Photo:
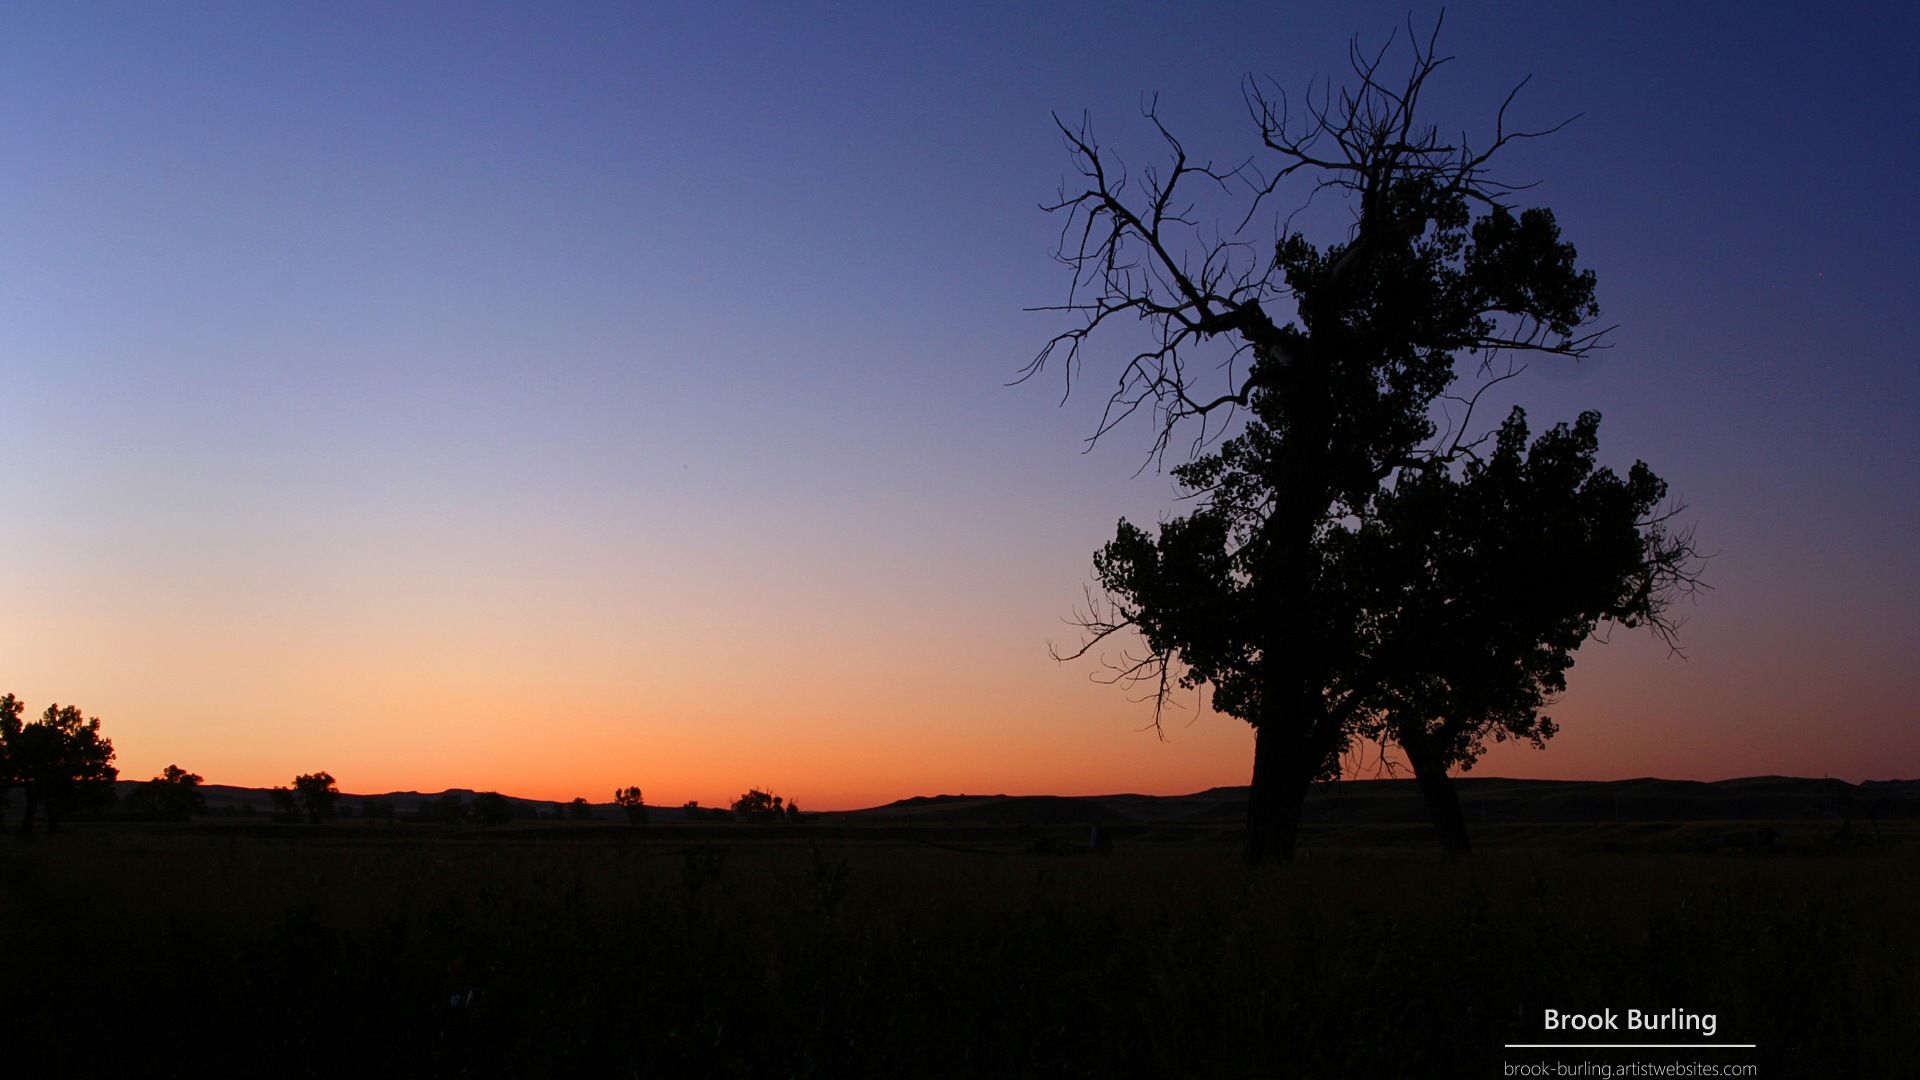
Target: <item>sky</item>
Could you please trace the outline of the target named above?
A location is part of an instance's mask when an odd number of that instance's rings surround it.
[[[1135,422],[1088,446],[1125,338],[1094,354],[1069,394],[1062,370],[1009,386],[1063,319],[1067,272],[1051,259],[1060,222],[1040,210],[1073,177],[1052,117],[1089,117],[1102,144],[1139,167],[1160,151],[1140,114],[1148,94],[1194,156],[1236,164],[1259,150],[1240,95],[1249,76],[1292,91],[1345,75],[1348,39],[1404,34],[1404,4],[93,4],[0,4],[0,687],[99,716],[129,779],[178,763],[217,783],[265,786],[324,768],[350,793],[466,787],[557,800],[639,784],[652,804],[721,803],[756,785],[824,810],[934,793],[1180,793],[1248,781],[1252,732],[1189,701],[1156,739],[1148,706],[1099,679],[1100,663],[1052,660],[1117,518],[1147,523],[1180,511],[1171,477],[1144,463],[1153,431]],[[1583,363],[1540,363],[1502,390],[1540,426],[1598,408],[1604,462],[1648,461],[1688,508],[1713,589],[1682,610],[1685,659],[1624,630],[1580,650],[1549,749],[1496,747],[1474,774],[1566,778],[1920,775],[1919,338],[1915,13],[1882,5],[1514,4],[1466,4],[1447,11],[1430,114],[1446,128],[1484,132],[1505,93],[1529,75],[1513,115],[1539,127],[1579,119],[1503,159],[1596,274],[1611,349]]]

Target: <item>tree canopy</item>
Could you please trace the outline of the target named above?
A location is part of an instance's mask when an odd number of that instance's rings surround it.
[[[31,833],[38,812],[44,808],[48,833],[56,831],[61,820],[76,810],[97,809],[112,805],[118,771],[112,763],[116,754],[110,740],[101,735],[99,718],[86,718],[78,707],[50,704],[37,722],[21,723],[24,706],[10,693],[0,698],[0,745],[4,745],[0,791],[15,786],[24,789],[25,801],[22,829]]]
[[[748,822],[760,824],[780,823],[786,820],[788,807],[783,797],[755,788],[743,794],[732,803],[732,811]]]
[[[337,815],[337,804],[341,794],[333,777],[324,771],[311,774],[304,774],[294,778],[292,791],[301,811],[309,824],[333,820]]]
[[[1439,467],[1410,471],[1378,499],[1374,513],[1351,537],[1352,587],[1362,595],[1369,704],[1368,734],[1403,748],[1434,816],[1444,847],[1462,853],[1468,848],[1464,819],[1447,776],[1449,768],[1470,769],[1491,740],[1521,739],[1541,748],[1558,728],[1541,710],[1564,689],[1575,651],[1605,620],[1631,627],[1647,625],[1672,643],[1668,608],[1675,595],[1695,586],[1691,534],[1672,531],[1660,508],[1667,486],[1639,461],[1624,478],[1597,464],[1599,413],[1584,412],[1573,425],[1559,424],[1529,444],[1525,412],[1516,408],[1495,435],[1490,453],[1470,459],[1459,473]]]

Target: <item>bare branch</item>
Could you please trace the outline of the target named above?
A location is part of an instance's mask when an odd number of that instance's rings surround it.
[[[1175,670],[1178,665],[1177,655],[1171,650],[1155,650],[1150,647],[1144,656],[1122,650],[1118,660],[1101,658],[1103,672],[1090,672],[1089,679],[1105,684],[1132,687],[1144,684],[1150,688],[1148,693],[1133,699],[1137,704],[1151,700],[1154,706],[1152,720],[1139,730],[1152,730],[1162,742],[1166,739],[1162,721],[1166,708],[1174,705],[1173,696],[1181,681]],[[1084,588],[1084,606],[1068,621],[1083,631],[1081,644],[1065,652],[1049,642],[1049,655],[1058,662],[1074,661],[1087,656],[1099,645],[1128,630],[1140,630],[1136,614],[1125,610],[1109,596],[1098,596],[1090,586]]]
[[[1259,257],[1261,247],[1290,235],[1291,215],[1277,222],[1269,240],[1249,231],[1266,203],[1293,178],[1306,181],[1306,200],[1329,189],[1357,200],[1354,227],[1328,274],[1332,294],[1383,246],[1421,235],[1431,224],[1424,211],[1394,204],[1388,195],[1425,185],[1440,195],[1504,210],[1509,196],[1525,188],[1489,177],[1492,159],[1511,143],[1557,132],[1572,119],[1541,129],[1515,129],[1508,117],[1527,79],[1514,86],[1494,114],[1491,136],[1479,150],[1465,133],[1449,141],[1421,117],[1422,96],[1432,75],[1452,59],[1437,52],[1443,18],[1422,36],[1409,20],[1406,30],[1412,60],[1402,76],[1391,78],[1385,68],[1400,40],[1396,31],[1377,50],[1363,53],[1357,38],[1348,43],[1353,84],[1337,90],[1329,80],[1312,84],[1298,104],[1269,80],[1244,79],[1241,95],[1270,161],[1265,167],[1252,158],[1229,167],[1196,161],[1160,116],[1158,95],[1144,99],[1140,113],[1160,140],[1163,157],[1137,174],[1099,144],[1087,114],[1072,126],[1056,114],[1054,122],[1082,182],[1042,208],[1064,216],[1054,257],[1071,271],[1067,303],[1030,310],[1073,312],[1081,322],[1049,339],[1014,381],[1026,381],[1053,363],[1061,367],[1067,396],[1081,375],[1082,349],[1100,329],[1123,322],[1147,323],[1155,344],[1133,352],[1116,376],[1089,447],[1137,413],[1152,414],[1156,429],[1144,467],[1162,462],[1177,426],[1199,420],[1194,454],[1224,431],[1271,375],[1264,361],[1288,358],[1288,331],[1265,310],[1273,302],[1297,299],[1276,262]],[[1523,316],[1507,331],[1449,343],[1449,349],[1482,356],[1483,369],[1500,352],[1541,352],[1577,357],[1599,346],[1606,331],[1569,336],[1550,334],[1548,327]],[[1247,201],[1230,228],[1203,211],[1195,193]],[[1195,356],[1223,336],[1234,341],[1228,363],[1196,366]],[[1251,347],[1253,363],[1233,362]]]
[[[1643,572],[1624,608],[1629,614],[1608,619],[1632,629],[1644,624],[1667,647],[1670,655],[1687,658],[1677,636],[1685,620],[1672,614],[1675,603],[1696,601],[1699,593],[1713,588],[1702,579],[1706,563],[1715,556],[1700,551],[1693,526],[1689,525],[1673,532],[1665,525],[1687,509],[1684,503],[1676,502],[1640,523],[1645,545]]]

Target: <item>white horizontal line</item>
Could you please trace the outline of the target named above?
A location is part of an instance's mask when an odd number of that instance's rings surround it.
[[[1503,1044],[1505,1048],[1576,1049],[1671,1049],[1684,1048],[1688,1049],[1711,1048],[1757,1048],[1757,1044],[1724,1044],[1700,1043],[1698,1044]]]

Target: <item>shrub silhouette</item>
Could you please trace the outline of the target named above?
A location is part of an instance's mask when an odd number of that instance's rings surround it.
[[[490,791],[477,794],[473,806],[473,815],[482,825],[504,825],[510,820],[510,807],[506,798],[499,793]]]

